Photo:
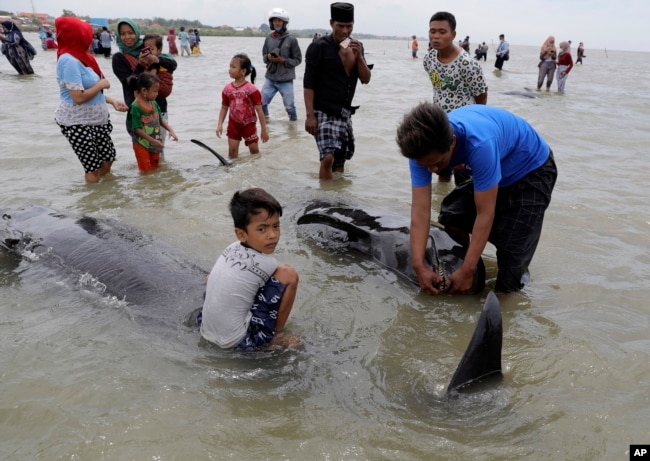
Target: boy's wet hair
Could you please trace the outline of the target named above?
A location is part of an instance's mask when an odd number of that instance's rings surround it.
[[[144,72],[136,76],[134,75],[128,77],[127,82],[128,88],[133,91],[139,91],[144,88],[145,89],[149,89],[155,84],[160,82],[159,78],[154,74]]]
[[[452,32],[456,30],[456,21],[455,17],[452,13],[441,11],[433,14],[430,19],[429,23],[433,21],[447,21],[450,26]]]
[[[277,215],[282,217],[282,207],[278,201],[270,194],[263,189],[259,188],[252,188],[235,192],[229,204],[229,209],[233,219],[234,227],[245,231],[253,216],[257,215],[264,211],[270,216]]]
[[[453,132],[446,113],[440,106],[431,102],[422,102],[405,115],[397,130],[396,141],[402,155],[410,159],[418,159],[432,153],[445,153],[449,151],[453,137]]]
[[[143,38],[143,43],[149,40],[155,40],[155,45],[157,50],[162,50],[163,46],[163,38],[161,35],[157,34],[146,34]]]
[[[246,76],[250,75],[250,79],[251,83],[254,83],[256,76],[256,70],[247,54],[243,53],[239,53],[235,55],[234,54],[233,59],[238,59],[240,64],[240,68],[244,69],[246,72]]]

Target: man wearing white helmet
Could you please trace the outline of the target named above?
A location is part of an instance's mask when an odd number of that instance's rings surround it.
[[[282,8],[274,8],[268,13],[269,25],[272,31],[265,41],[262,52],[263,60],[267,68],[264,84],[262,90],[262,107],[264,115],[269,118],[268,106],[275,95],[280,91],[285,109],[291,121],[297,121],[297,115],[293,87],[293,81],[295,77],[295,69],[302,61],[302,54],[297,39],[288,34],[287,27],[289,20],[289,14]]]

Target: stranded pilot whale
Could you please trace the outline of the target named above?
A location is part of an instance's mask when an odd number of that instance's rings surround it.
[[[39,206],[28,206],[18,209],[0,209],[0,248],[36,263],[48,264],[67,273],[80,275],[89,274],[105,288],[103,292],[128,302],[136,316],[146,318],[147,322],[174,326],[187,325],[202,304],[207,271],[194,264],[172,247],[116,220],[84,216],[77,217]],[[499,302],[490,292],[469,345],[448,387],[448,396],[490,375],[501,374],[501,350],[502,332]]]
[[[326,247],[341,249],[352,249],[371,256],[382,265],[417,284],[417,278],[412,268],[408,220],[402,217],[371,212],[357,208],[317,202],[308,206],[297,222],[308,236]],[[496,295],[490,290],[470,342],[447,389],[448,396],[467,389],[473,384],[491,378],[502,377],[501,358],[503,332],[500,304]],[[430,230],[426,258],[431,267],[446,278],[462,263],[468,247],[458,243],[440,226],[432,225]],[[481,293],[485,286],[485,267],[481,258],[475,272],[471,294]]]
[[[136,316],[154,320],[160,323],[175,323],[179,325],[192,310],[202,306],[207,271],[194,264],[172,247],[116,220],[73,216],[40,206],[27,206],[20,209],[0,210],[0,246],[21,257],[53,266],[58,270],[81,276],[88,274],[96,280],[102,292],[127,302]]]
[[[524,91],[515,90],[505,91],[500,93],[502,94],[509,95],[520,96],[531,99],[535,99],[539,98],[538,94],[537,94],[531,89],[527,87],[524,87]]]
[[[318,202],[309,205],[297,221],[299,225],[310,224],[313,229],[306,231],[307,235],[326,247],[341,249],[353,249],[370,256],[384,266],[417,284],[417,277],[412,267],[412,259],[410,249],[409,221],[403,217],[381,213],[369,212],[361,209]],[[446,280],[463,263],[467,248],[456,241],[439,225],[431,224],[425,259],[429,265]],[[485,288],[485,266],[480,258],[475,272],[470,294],[480,293]]]

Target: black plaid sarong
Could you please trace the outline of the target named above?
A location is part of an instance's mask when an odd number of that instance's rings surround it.
[[[547,162],[510,186],[499,188],[494,219],[489,240],[496,248],[498,274],[495,288],[497,292],[508,292],[517,291],[523,288],[522,278],[526,279],[528,275],[528,267],[536,250],[541,234],[544,214],[551,201],[551,196],[557,177],[557,168],[551,150]],[[471,234],[476,216],[473,183],[470,179],[450,192],[442,201],[438,222],[446,227],[460,229]]]
[[[344,166],[346,160],[351,159],[354,154],[355,146],[355,141],[353,133],[351,117],[351,112],[344,108],[340,116],[333,116],[321,111],[315,110],[318,126],[316,136],[316,141],[320,156],[321,161],[329,154],[334,155],[334,168]]]

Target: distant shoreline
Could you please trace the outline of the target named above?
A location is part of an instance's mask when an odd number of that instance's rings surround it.
[[[139,26],[142,34],[156,33],[165,36],[171,27],[178,31],[182,25],[187,29],[199,29],[201,36],[245,37],[265,37],[271,32],[268,30],[248,27],[242,29],[222,26],[216,27],[204,25],[195,20],[175,20],[167,22],[164,24],[154,24],[148,25],[145,23],[152,23],[151,19],[132,18]],[[292,29],[291,33],[294,37],[301,38],[311,38],[316,34],[325,35],[330,33],[331,29]],[[354,35],[361,39],[398,40],[410,40],[411,36],[384,36],[371,34],[355,33]],[[18,24],[23,32],[38,32],[41,24],[29,23]],[[116,23],[120,19],[109,19],[109,30],[115,30]],[[50,27],[52,27],[56,18],[52,17],[48,17]],[[78,18],[88,22],[90,18],[82,17]],[[425,40],[422,36],[417,38]]]

